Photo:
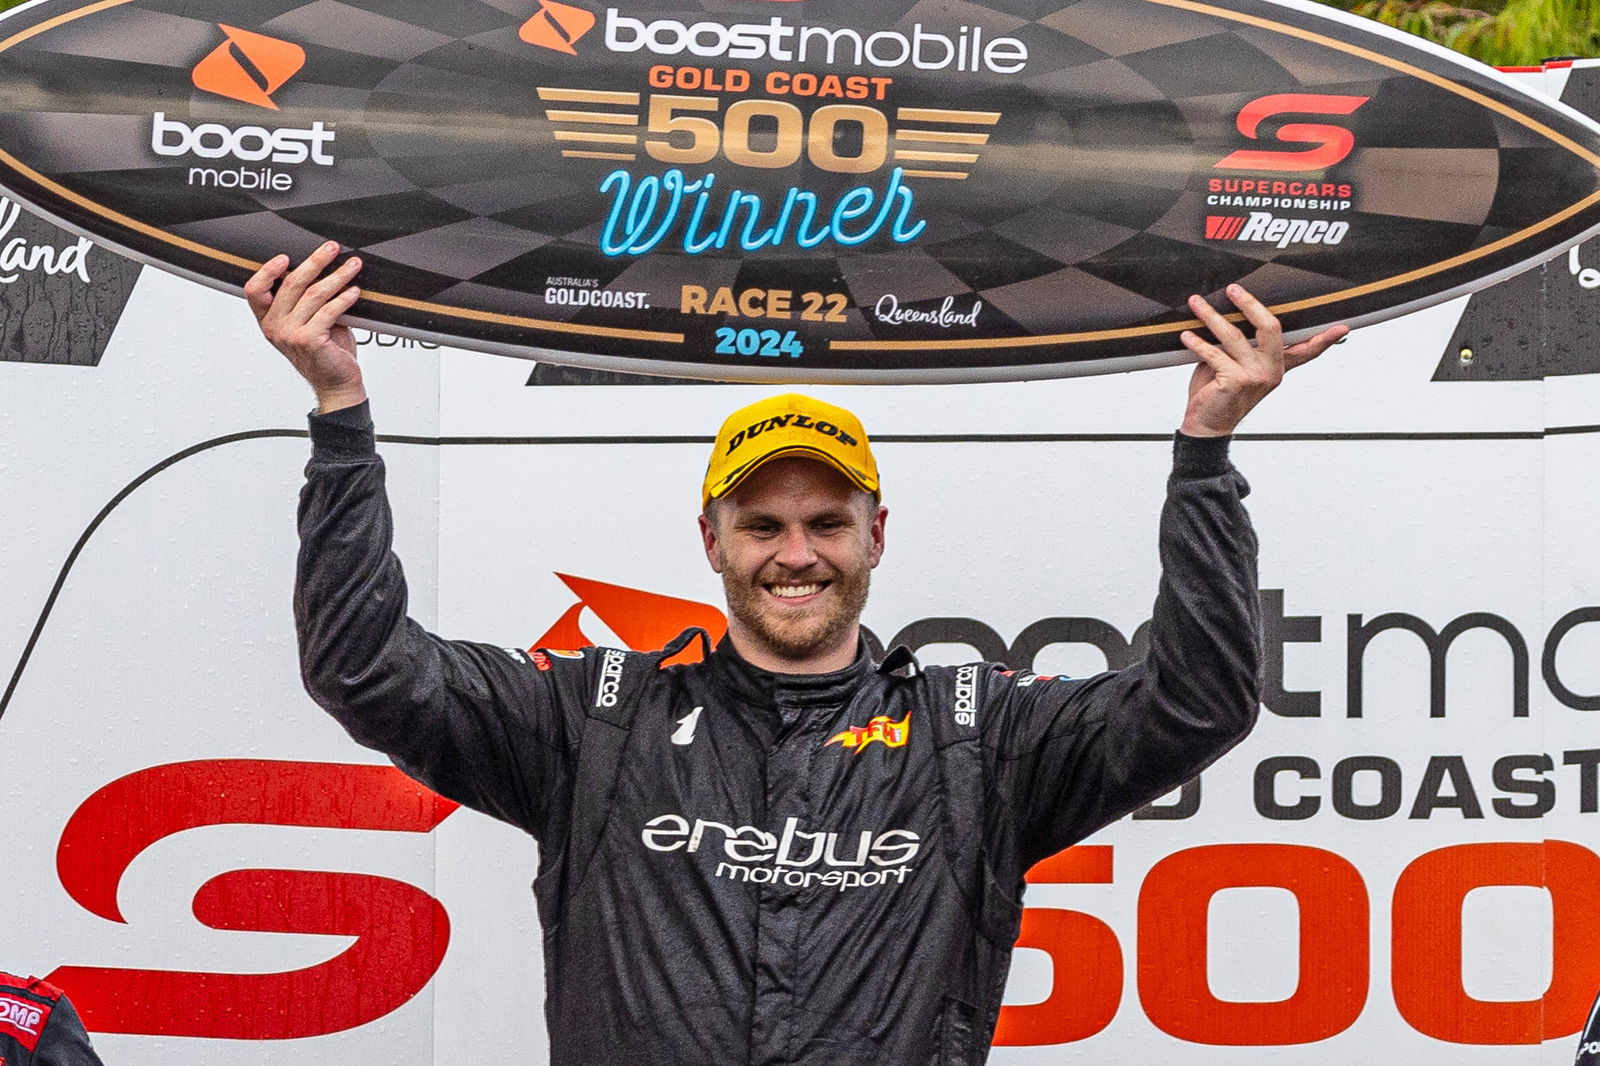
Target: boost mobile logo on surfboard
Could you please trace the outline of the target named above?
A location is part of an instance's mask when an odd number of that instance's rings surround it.
[[[724,58],[743,62],[767,60],[813,66],[835,64],[934,71],[949,70],[1013,75],[1025,71],[1029,56],[1027,46],[1015,37],[987,34],[982,27],[962,25],[952,33],[940,33],[916,21],[907,33],[889,29],[866,33],[854,29],[802,24],[774,15],[765,22],[744,22],[728,25],[708,19],[691,23],[669,18],[645,19],[609,7],[605,12],[604,43],[612,53],[646,52],[667,57],[689,54],[696,61]],[[522,41],[576,56],[575,42],[597,23],[596,16],[587,10],[547,0],[540,0],[540,9],[520,29]]]
[[[957,6],[885,0],[866,8],[740,1],[709,11],[617,0],[526,0],[472,7],[423,3],[385,7],[386,33],[357,34],[337,4],[239,0],[36,0],[0,14],[0,193],[112,248],[236,293],[258,264],[282,251],[298,258],[329,238],[360,252],[365,269],[350,325],[416,340],[615,371],[734,380],[868,383],[1006,380],[1126,370],[1186,361],[1187,296],[1241,283],[1266,302],[1294,338],[1340,320],[1358,326],[1484,288],[1600,232],[1600,125],[1485,68],[1369,21],[1297,0],[968,0]],[[202,35],[175,68],[150,58],[172,55],[175,19]]]
[[[304,66],[306,56],[302,47],[290,42],[220,24],[228,39],[196,65],[192,73],[193,83],[197,88],[233,99],[275,110],[279,108],[270,96]]]
[[[539,10],[519,29],[519,37],[526,43],[576,56],[575,43],[594,26],[596,19],[592,13],[583,9],[547,0],[541,0]]]
[[[260,125],[229,126],[219,122],[190,123],[159,110],[152,116],[150,148],[156,155],[169,158],[193,157],[205,160],[232,160],[249,164],[298,164],[308,162],[329,167],[336,161],[328,148],[337,136],[320,120],[307,127],[268,128]],[[218,23],[227,39],[192,68],[192,81],[197,89],[263,108],[279,110],[272,96],[305,65],[306,54],[298,44]],[[186,172],[189,186],[285,193],[294,187],[293,175],[269,166],[235,167],[194,166]]]
[[[866,66],[888,69],[907,67],[922,71],[988,72],[1005,75],[1020,74],[1027,66],[1029,55],[1026,45],[1015,37],[986,36],[982,27],[962,25],[951,34],[941,34],[916,21],[907,33],[889,29],[865,34],[851,28],[836,28],[794,23],[775,15],[766,22],[727,25],[709,21],[687,23],[673,19],[645,19],[629,16],[612,7],[606,11],[605,42],[609,51],[625,53],[646,50],[661,57],[689,54],[697,60],[723,58],[741,61],[773,60],[786,63]]]

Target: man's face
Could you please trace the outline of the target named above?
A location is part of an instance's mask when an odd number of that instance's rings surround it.
[[[856,652],[857,624],[867,598],[870,574],[882,556],[886,511],[829,465],[805,458],[781,458],[764,464],[713,507],[715,518],[700,517],[707,559],[724,580],[734,645],[757,666],[784,672],[824,672],[848,665]]]

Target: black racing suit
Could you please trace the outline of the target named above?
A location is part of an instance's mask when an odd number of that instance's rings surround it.
[[[975,1064],[984,1062],[998,1016],[1027,868],[1192,777],[1248,733],[1257,712],[1260,651],[1253,533],[1240,501],[1248,487],[1226,460],[1227,441],[1179,438],[1160,529],[1161,579],[1145,662],[1082,680],[1044,679],[995,664],[920,669],[903,651],[826,675],[771,675],[744,662],[726,642],[700,663],[657,669],[657,658],[624,651],[534,652],[438,639],[410,620],[371,423],[363,407],[311,419],[314,449],[299,513],[302,544],[295,604],[306,687],[358,742],[386,753],[405,771],[444,795],[529,831],[541,846],[535,892],[544,929],[548,1024],[555,1066],[646,1064]]]
[[[37,978],[25,978],[0,972],[0,1066],[101,1066],[101,1061],[93,1050],[83,1024],[70,1001],[60,989]]]

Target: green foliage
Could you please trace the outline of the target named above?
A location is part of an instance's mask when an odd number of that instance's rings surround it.
[[[1535,65],[1550,57],[1600,56],[1600,0],[1468,0],[1472,7],[1433,0],[1324,0],[1347,10],[1434,41],[1494,66]]]

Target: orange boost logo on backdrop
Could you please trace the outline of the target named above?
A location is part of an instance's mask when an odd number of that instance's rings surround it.
[[[726,621],[721,611],[711,605],[565,574],[555,574],[579,599],[532,645],[533,649],[565,648],[592,647],[596,642],[584,633],[579,622],[586,608],[627,647],[637,651],[649,651],[661,648],[685,629],[698,627],[706,631],[713,643],[720,640],[726,629]],[[700,657],[699,642],[692,643],[666,663],[696,662]]]
[[[864,727],[853,727],[830,738],[824,746],[837,744],[858,754],[871,743],[880,742],[891,748],[903,747],[908,743],[910,735],[910,711],[900,721],[893,721],[885,715],[875,716]]]
[[[217,24],[228,38],[197,64],[192,71],[193,83],[198,89],[277,111],[272,95],[302,68],[307,58],[302,47],[290,42],[222,24]]]
[[[576,55],[574,44],[594,26],[597,16],[584,9],[548,0],[540,0],[539,10],[519,29],[519,37],[528,44]]]

